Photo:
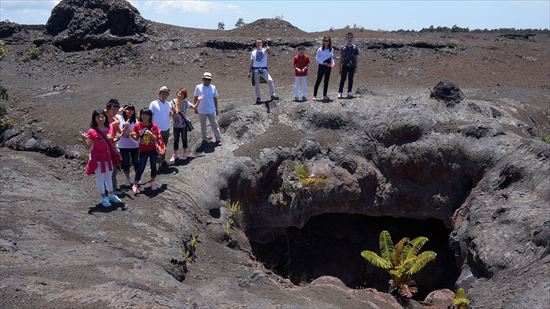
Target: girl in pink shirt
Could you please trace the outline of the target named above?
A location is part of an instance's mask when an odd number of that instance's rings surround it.
[[[86,147],[90,149],[89,160],[86,166],[86,172],[88,176],[95,172],[97,190],[101,196],[100,203],[105,207],[111,207],[111,202],[118,203],[123,203],[113,192],[112,174],[115,167],[111,155],[112,140],[116,137],[116,132],[112,126],[107,124],[107,116],[105,111],[99,110],[93,111],[90,127],[87,133],[81,133],[85,140]],[[107,189],[108,195],[105,194],[105,189]]]

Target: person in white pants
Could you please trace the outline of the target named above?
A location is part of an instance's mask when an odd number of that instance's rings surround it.
[[[263,48],[263,42],[259,37],[255,42],[256,48],[251,52],[250,69],[248,74],[248,78],[253,78],[255,88],[256,102],[257,104],[261,102],[260,83],[260,76],[261,74],[268,83],[271,97],[271,100],[279,100],[275,93],[275,89],[273,80],[268,71],[268,63],[267,59],[269,47]]]
[[[203,74],[203,83],[196,86],[194,93],[194,99],[195,111],[199,116],[201,128],[202,139],[202,143],[206,145],[207,141],[206,120],[208,119],[218,146],[221,146],[221,133],[216,118],[218,111],[218,94],[215,86],[211,84],[212,76],[208,71]]]
[[[309,58],[307,54],[305,54],[305,47],[301,46],[298,49],[298,55],[294,56],[293,61],[295,73],[294,98],[295,102],[302,101],[307,101],[307,84],[308,66],[310,62]],[[300,95],[300,85],[301,84],[302,91]]]

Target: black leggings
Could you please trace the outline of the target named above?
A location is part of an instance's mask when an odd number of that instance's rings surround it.
[[[341,72],[341,76],[338,93],[342,93],[346,79],[347,75],[349,77],[348,86],[348,93],[352,92],[353,83],[353,79],[355,71],[355,67],[350,67],[343,65],[342,68]]]
[[[135,181],[136,183],[140,181],[146,167],[147,161],[149,159],[150,166],[151,172],[151,178],[153,178],[154,179],[157,175],[157,152],[156,150],[152,150],[150,151],[140,152],[139,155],[139,169],[136,173],[135,177]]]
[[[323,96],[327,96],[328,86],[330,77],[331,69],[331,68],[325,65],[319,65],[318,68],[317,75],[317,79],[314,88],[314,92],[313,96],[316,97],[317,95],[318,89],[322,79],[324,78]]]
[[[130,172],[130,160],[132,161],[131,162],[134,167],[134,171],[137,172],[139,169],[139,149],[137,148],[120,148],[120,153],[122,157],[123,161],[123,164],[122,164],[124,172],[127,174]]]
[[[176,152],[179,148],[179,142],[180,136],[181,134],[182,146],[185,150],[186,149],[188,148],[188,144],[187,131],[188,133],[187,127],[182,127],[184,128],[173,128],[174,142],[174,146],[173,148]]]

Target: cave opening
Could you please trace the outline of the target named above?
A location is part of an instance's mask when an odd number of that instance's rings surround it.
[[[350,288],[375,288],[380,291],[388,292],[389,273],[371,265],[360,256],[361,250],[370,250],[379,253],[379,235],[382,230],[388,230],[395,245],[402,237],[414,238],[420,236],[427,236],[429,240],[421,250],[431,250],[437,253],[437,258],[418,273],[413,276],[418,288],[415,299],[422,299],[431,291],[444,288],[454,290],[456,281],[460,273],[460,269],[453,252],[449,246],[450,231],[441,220],[432,219],[422,220],[405,218],[379,217],[351,214],[324,214],[310,218],[302,228],[288,227],[285,233],[274,241],[267,244],[251,243],[254,256],[267,267],[282,277],[290,279],[295,285],[308,282],[325,275],[337,277]]]

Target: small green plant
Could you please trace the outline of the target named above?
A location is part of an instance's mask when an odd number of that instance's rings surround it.
[[[196,247],[197,249],[198,238],[194,235],[193,234],[191,238],[189,241],[185,241],[183,242],[184,246],[184,251],[183,253],[185,261],[189,264],[195,261],[196,257]]]
[[[1,60],[6,57],[8,52],[6,47],[5,46],[5,42],[2,40],[0,40],[0,60]]]
[[[329,182],[329,180],[325,178],[317,177],[311,174],[307,167],[296,164],[294,167],[294,173],[297,175],[299,184],[300,184],[307,189],[320,189],[321,187]]]
[[[134,45],[133,44],[131,41],[127,41],[126,45],[127,49],[132,50]]]
[[[88,43],[83,44],[80,46],[83,50],[87,50],[91,47],[91,43],[90,42],[86,42]]]
[[[6,88],[0,86],[0,99],[7,100],[8,100],[9,96]]]
[[[374,266],[388,271],[391,278],[389,281],[390,288],[389,293],[393,293],[398,292],[400,296],[409,298],[418,291],[411,277],[424,268],[427,264],[435,259],[437,255],[434,251],[425,251],[420,253],[421,249],[428,240],[426,237],[417,237],[411,240],[407,237],[402,238],[395,246],[388,231],[382,230],[379,237],[380,255],[372,251],[367,250],[361,251],[361,256],[367,261]]]
[[[240,226],[241,209],[240,202],[236,201],[238,202],[233,202],[229,203],[228,208],[229,213],[230,217],[230,221],[232,222],[232,225],[239,226]]]
[[[465,296],[465,292],[463,288],[459,288],[456,293],[456,295],[453,301],[454,308],[459,309],[468,309],[470,302],[470,300]]]
[[[456,48],[455,47],[451,47],[447,46],[445,47],[436,49],[438,50],[436,51],[446,54],[450,54],[454,55],[457,54]]]
[[[229,219],[227,223],[226,221],[225,234],[225,239],[228,241],[232,240],[231,239],[231,228],[234,222],[233,219]]]
[[[35,60],[40,58],[40,51],[36,45],[32,44],[31,43],[27,49],[27,54],[20,59],[21,61],[26,62],[27,62],[31,60]]]
[[[541,132],[537,134],[536,138],[546,143],[550,144],[550,134],[542,132]]]

